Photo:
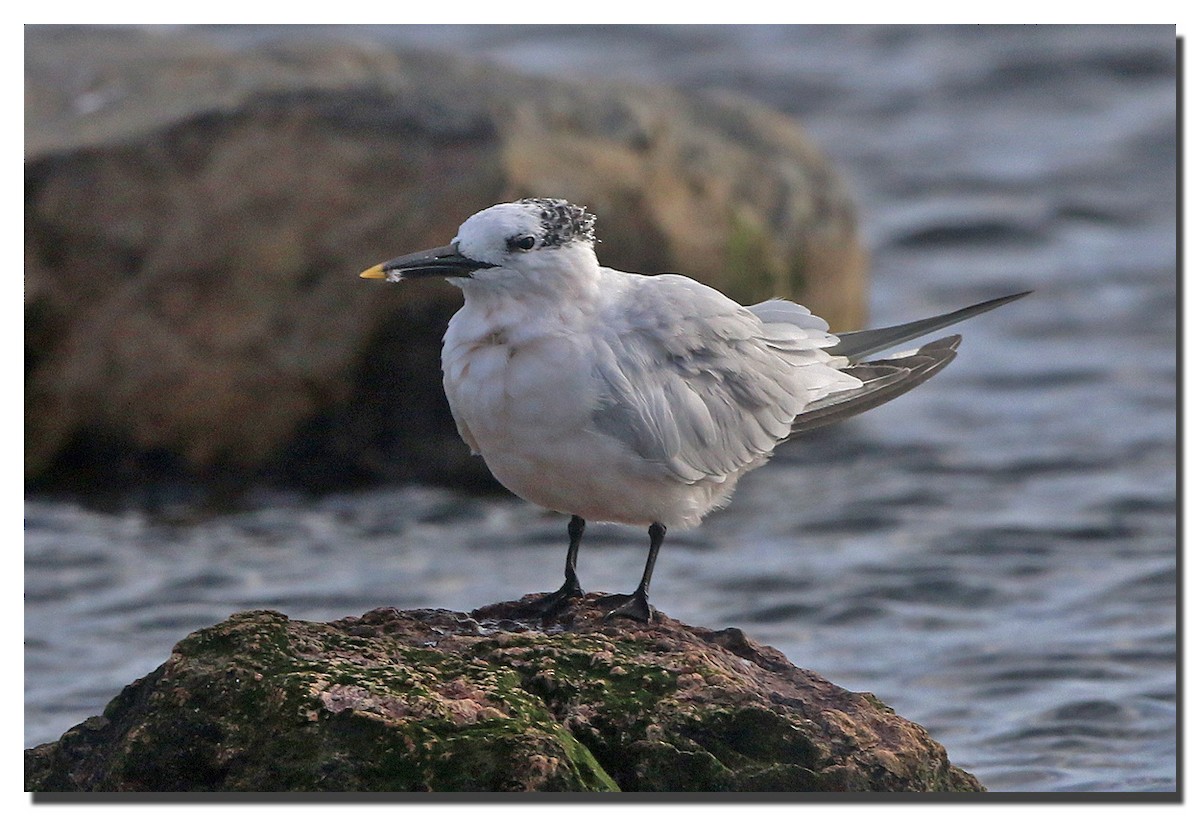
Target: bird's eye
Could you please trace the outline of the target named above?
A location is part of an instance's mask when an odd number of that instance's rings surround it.
[[[507,240],[507,245],[510,250],[518,250],[525,251],[533,249],[536,243],[534,236],[528,235],[524,236],[515,236]]]

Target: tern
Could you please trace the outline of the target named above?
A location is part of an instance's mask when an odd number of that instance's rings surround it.
[[[465,303],[449,322],[441,353],[444,391],[461,437],[509,491],[539,506],[570,516],[564,584],[535,603],[545,615],[584,595],[575,568],[586,521],[648,525],[650,546],[642,577],[633,593],[602,597],[608,615],[649,622],[655,613],[648,600],[651,577],[667,528],[693,528],[709,512],[728,503],[740,477],[767,462],[774,448],[790,438],[885,403],[928,379],[954,359],[961,337],[953,334],[880,360],[867,357],[1023,297],[1028,291],[993,299],[945,314],[892,327],[832,334],[827,322],[797,303],[777,298],[746,307],[686,276],[632,274],[600,266],[595,253],[594,215],[561,199],[530,198],[494,205],[467,218],[449,245],[398,257],[365,270],[360,277],[392,281],[440,275],[462,290]]]

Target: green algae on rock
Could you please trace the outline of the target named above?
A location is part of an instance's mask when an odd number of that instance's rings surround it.
[[[298,621],[270,611],[246,612],[183,639],[163,666],[127,687],[102,713],[69,730],[61,739],[26,751],[26,790],[40,791],[983,791],[974,777],[949,763],[944,750],[924,729],[895,715],[871,695],[851,693],[789,663],[780,652],[754,643],[734,628],[715,633],[658,615],[654,623],[606,622],[590,595],[549,621],[532,616],[520,600],[472,611],[382,609],[329,623]]]

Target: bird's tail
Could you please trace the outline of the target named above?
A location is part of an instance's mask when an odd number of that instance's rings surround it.
[[[795,418],[789,438],[848,418],[878,406],[903,394],[930,378],[953,360],[961,340],[961,335],[951,335],[931,342],[912,352],[889,359],[852,364],[841,371],[863,381],[862,388],[837,392],[810,404]]]
[[[825,349],[829,354],[847,359],[848,365],[840,370],[863,381],[863,387],[836,393],[809,404],[793,423],[791,437],[843,420],[894,399],[927,380],[951,362],[961,341],[961,335],[951,335],[930,342],[913,351],[900,353],[890,358],[863,362],[864,357],[978,315],[1027,295],[1027,291],[986,301],[938,316],[889,327],[837,334],[838,344]]]

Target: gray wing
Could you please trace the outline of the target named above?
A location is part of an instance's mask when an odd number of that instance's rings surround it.
[[[952,335],[931,342],[912,352],[902,353],[886,359],[862,362],[864,357],[991,310],[1030,294],[1026,291],[985,301],[937,316],[888,327],[838,334],[836,343],[827,351],[846,360],[844,371],[864,382],[861,390],[834,394],[808,405],[794,423],[792,437],[822,426],[843,420],[894,399],[927,380],[951,362],[961,341],[961,335]]]
[[[824,348],[837,342],[820,318],[766,322],[757,314],[708,287],[681,276],[663,275],[632,280],[607,315],[606,330],[597,341],[595,378],[600,397],[592,415],[597,431],[623,441],[647,462],[661,463],[674,478],[690,484],[705,479],[719,481],[761,460],[791,432],[794,418],[808,405],[840,389],[863,387],[860,380],[838,372]],[[769,317],[778,309],[794,317],[795,303],[780,307],[771,302],[757,306]]]
[[[836,393],[809,404],[796,418],[790,435],[795,436],[829,424],[843,420],[876,407],[901,395],[927,380],[951,362],[961,341],[961,335],[952,335],[928,343],[914,352],[888,359],[852,364],[842,371],[862,381],[863,387],[858,390]]]
[[[993,299],[940,315],[890,327],[842,333],[837,335],[838,341],[836,346],[830,349],[830,353],[846,357],[852,361],[857,361],[869,355],[917,338],[980,314],[1028,295],[1030,290]]]

